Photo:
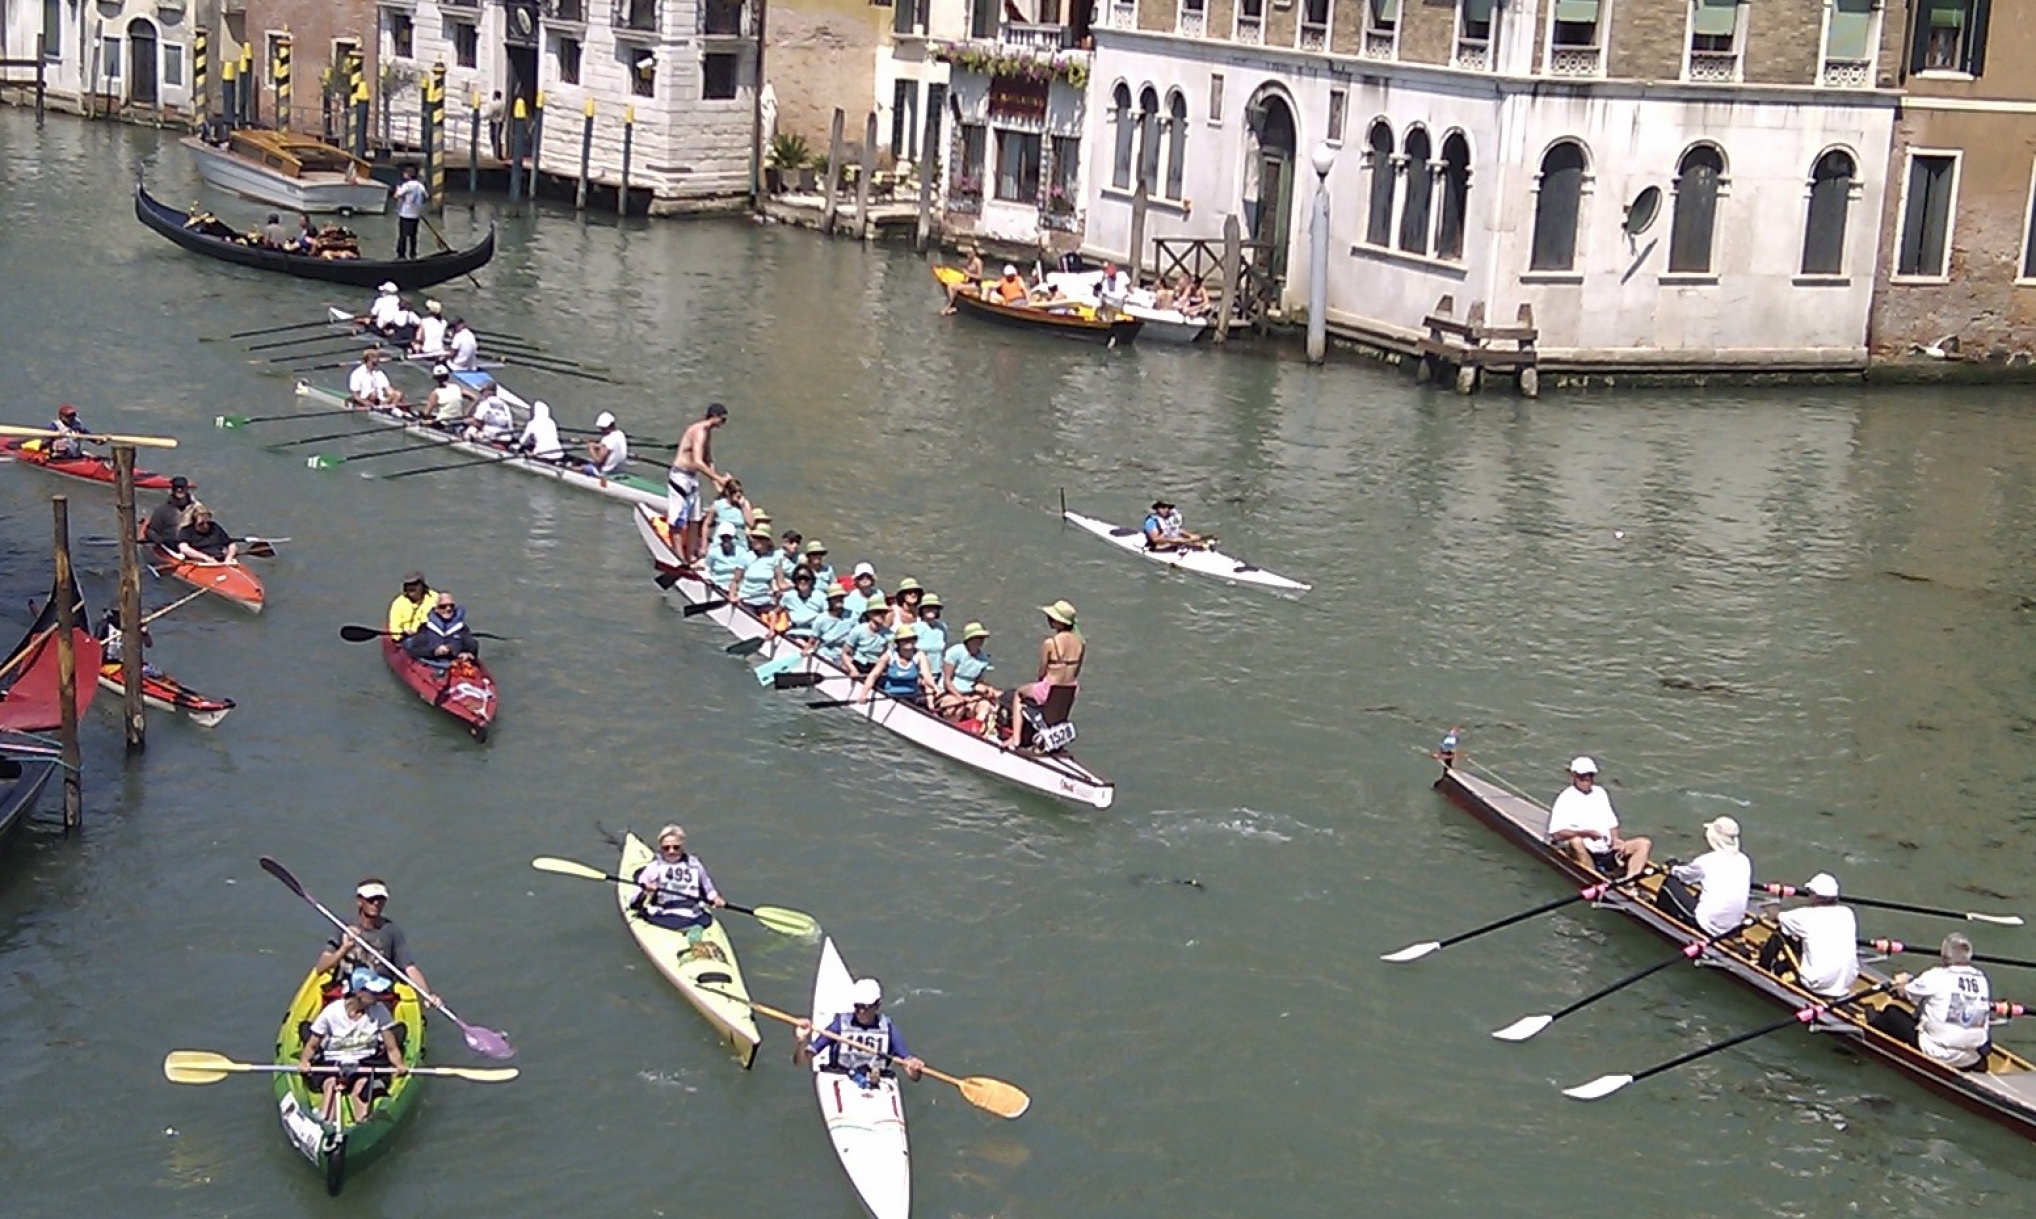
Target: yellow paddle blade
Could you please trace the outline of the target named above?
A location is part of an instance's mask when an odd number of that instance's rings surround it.
[[[597,869],[569,860],[553,857],[539,857],[531,860],[531,866],[535,869],[592,880],[608,880],[607,875]]]
[[[163,1066],[165,1077],[174,1083],[203,1085],[219,1082],[234,1072],[260,1069],[251,1064],[239,1063],[211,1051],[180,1050],[170,1052],[165,1058]]]
[[[511,1081],[519,1076],[520,1070],[514,1067],[479,1068],[467,1067],[419,1067],[412,1069],[411,1074],[449,1077],[474,1082],[490,1083]]]
[[[974,1106],[1007,1119],[1017,1119],[1029,1109],[1030,1098],[1023,1090],[1005,1081],[987,1077],[966,1077],[955,1082],[965,1100]]]

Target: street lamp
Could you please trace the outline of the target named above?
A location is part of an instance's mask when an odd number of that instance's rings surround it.
[[[1334,165],[1337,150],[1324,140],[1317,144],[1311,154],[1311,164],[1317,176],[1311,225],[1308,320],[1306,351],[1308,363],[1322,363],[1326,354],[1326,320],[1329,249],[1330,206],[1327,179]]]

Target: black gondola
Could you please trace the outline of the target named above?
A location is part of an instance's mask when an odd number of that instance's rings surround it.
[[[141,181],[136,182],[135,215],[143,224],[188,250],[232,263],[304,278],[370,289],[388,280],[406,291],[434,285],[474,271],[492,260],[495,248],[494,226],[482,241],[466,250],[448,251],[412,260],[328,259],[247,244],[203,231],[192,223],[191,214],[168,206],[150,197]]]

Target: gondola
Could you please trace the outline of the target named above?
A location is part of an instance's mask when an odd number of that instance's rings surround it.
[[[411,260],[327,259],[242,243],[195,228],[190,214],[163,204],[149,195],[141,182],[136,181],[135,214],[142,223],[187,250],[232,263],[304,278],[370,289],[387,280],[407,291],[434,285],[474,271],[491,260],[495,251],[494,226],[481,242],[465,250],[445,252]]]

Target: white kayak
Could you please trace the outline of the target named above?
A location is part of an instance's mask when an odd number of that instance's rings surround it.
[[[624,920],[640,948],[666,978],[722,1036],[745,1068],[751,1066],[761,1040],[747,999],[748,992],[721,917],[714,918],[696,943],[682,932],[661,928],[636,915],[631,907],[640,894],[637,885],[618,883],[615,887]],[[632,877],[655,858],[650,846],[632,832],[625,839],[618,876]]]
[[[1161,564],[1238,583],[1298,592],[1308,591],[1311,586],[1227,556],[1213,549],[1154,551],[1147,548],[1142,530],[1118,526],[1065,509],[1062,514],[1066,521],[1120,548]]]
[[[872,1219],[907,1219],[911,1200],[909,1142],[898,1077],[887,1073],[863,1088],[845,1074],[823,1069],[829,1056],[823,1052],[813,1059],[815,1090],[837,1156]],[[815,1028],[825,1028],[836,1016],[852,1011],[851,995],[853,979],[830,938],[824,941],[814,981],[812,1017]]]

